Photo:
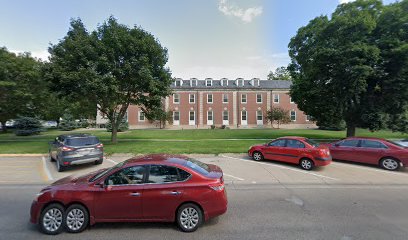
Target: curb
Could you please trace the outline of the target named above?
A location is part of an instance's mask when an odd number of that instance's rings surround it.
[[[41,157],[45,155],[46,154],[0,154],[0,157]]]

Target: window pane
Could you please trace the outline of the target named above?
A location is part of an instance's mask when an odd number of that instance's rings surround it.
[[[179,121],[179,112],[174,112],[174,119],[175,121]]]
[[[99,139],[97,137],[91,136],[89,137],[82,137],[70,138],[66,139],[66,145],[71,146],[82,146],[91,145],[95,145],[99,143]]]
[[[295,111],[291,111],[290,114],[291,116],[290,117],[292,121],[295,121],[296,119],[296,112]]]
[[[228,95],[227,94],[223,94],[223,102],[226,103],[228,102]]]
[[[241,101],[242,103],[246,103],[247,101],[247,95],[246,94],[242,94]]]
[[[228,120],[228,111],[223,111],[223,120]]]
[[[175,94],[174,93],[173,98],[174,103],[179,103],[179,94]]]
[[[212,94],[208,94],[207,97],[207,101],[208,103],[212,103],[213,101],[213,95]]]
[[[346,140],[342,141],[340,144],[339,142],[339,146],[348,147],[356,147],[359,141],[360,140]]]
[[[143,183],[143,177],[145,169],[143,166],[134,166],[136,167],[131,167],[127,168],[115,173],[108,177],[107,182],[108,185],[114,185],[135,184],[139,184]]]
[[[306,146],[303,143],[297,140],[288,139],[287,142],[287,147],[292,148],[303,148]]]
[[[195,113],[192,111],[189,112],[189,117],[190,121],[194,121],[195,119]]]
[[[208,116],[208,120],[211,121],[213,120],[213,112],[212,111],[208,111],[208,115],[206,116]]]
[[[191,169],[201,174],[206,175],[210,172],[210,167],[206,164],[194,159],[190,158],[189,158],[186,163],[186,166]]]
[[[257,111],[257,120],[262,120],[263,116],[262,115],[262,111]]]
[[[275,103],[279,103],[279,94],[274,94],[274,101]]]
[[[261,94],[257,94],[257,103],[261,103],[262,101],[262,95]]]
[[[177,168],[179,175],[179,181],[183,181],[187,180],[190,176],[191,174],[181,169]]]
[[[245,121],[247,120],[247,111],[242,111],[242,120]]]
[[[285,145],[286,140],[284,139],[279,139],[281,140],[276,140],[270,143],[269,142],[269,146],[282,147],[286,146]]]
[[[175,167],[164,166],[160,165],[154,165],[150,166],[148,183],[159,183],[174,182],[179,180],[177,170]]]
[[[139,112],[140,116],[139,114],[139,119],[140,121],[144,121],[145,120],[145,116],[144,112],[140,111],[142,112]]]
[[[372,148],[388,148],[385,145],[380,142],[376,141],[368,140],[362,140],[361,143],[361,147]]]

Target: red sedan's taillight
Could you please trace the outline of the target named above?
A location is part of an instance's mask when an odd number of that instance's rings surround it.
[[[329,156],[330,154],[329,150],[327,149],[319,149],[319,152],[321,156]]]
[[[219,192],[223,191],[225,186],[223,185],[225,184],[220,184],[221,183],[217,184],[213,184],[208,186],[215,191]]]
[[[68,147],[64,146],[63,148],[62,146],[62,151],[72,151],[75,149]]]

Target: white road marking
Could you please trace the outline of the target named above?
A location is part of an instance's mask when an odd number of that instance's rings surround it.
[[[108,158],[106,158],[106,160],[111,162],[112,163],[116,165],[117,164],[119,163],[115,161]]]
[[[376,169],[369,166],[367,166],[353,165],[352,163],[348,163],[332,162],[331,164],[339,166],[345,166],[351,168],[356,168],[373,171],[383,173],[396,175],[403,176],[407,177],[408,175],[408,174],[404,173],[398,172],[389,171],[384,169]]]
[[[252,161],[240,158],[230,157],[231,156],[219,155],[223,157],[244,161],[250,163],[259,164],[268,166],[272,166],[288,170],[290,170],[306,174],[312,175],[317,177],[329,179],[337,181],[341,179],[339,179],[330,177],[324,175],[318,174],[312,172],[308,172],[304,170],[300,170],[287,167],[279,165],[272,163],[267,163]]]
[[[44,170],[49,181],[54,180],[54,179],[51,174],[47,166],[45,157],[43,155],[42,157],[42,161]]]
[[[244,181],[245,179],[240,178],[229,174],[224,173],[224,175],[238,180],[240,181]]]

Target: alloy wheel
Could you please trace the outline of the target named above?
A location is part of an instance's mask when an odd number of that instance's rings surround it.
[[[66,221],[66,225],[69,229],[73,231],[77,231],[84,225],[85,221],[85,215],[83,211],[79,209],[75,208],[73,209],[67,213]]]
[[[262,154],[259,152],[254,152],[253,154],[253,158],[255,161],[259,161],[262,160]]]
[[[310,170],[313,166],[313,164],[310,160],[306,159],[303,159],[301,162],[301,167],[306,170]]]
[[[399,168],[399,162],[393,159],[389,158],[382,160],[382,165],[385,169],[390,170],[395,170]]]
[[[42,222],[44,229],[45,229],[50,232],[55,232],[59,230],[62,224],[62,217],[63,215],[59,208],[52,208],[48,210],[44,215]]]
[[[197,210],[191,207],[184,208],[180,215],[180,222],[183,227],[188,230],[190,230],[196,227],[199,223],[199,214]]]

